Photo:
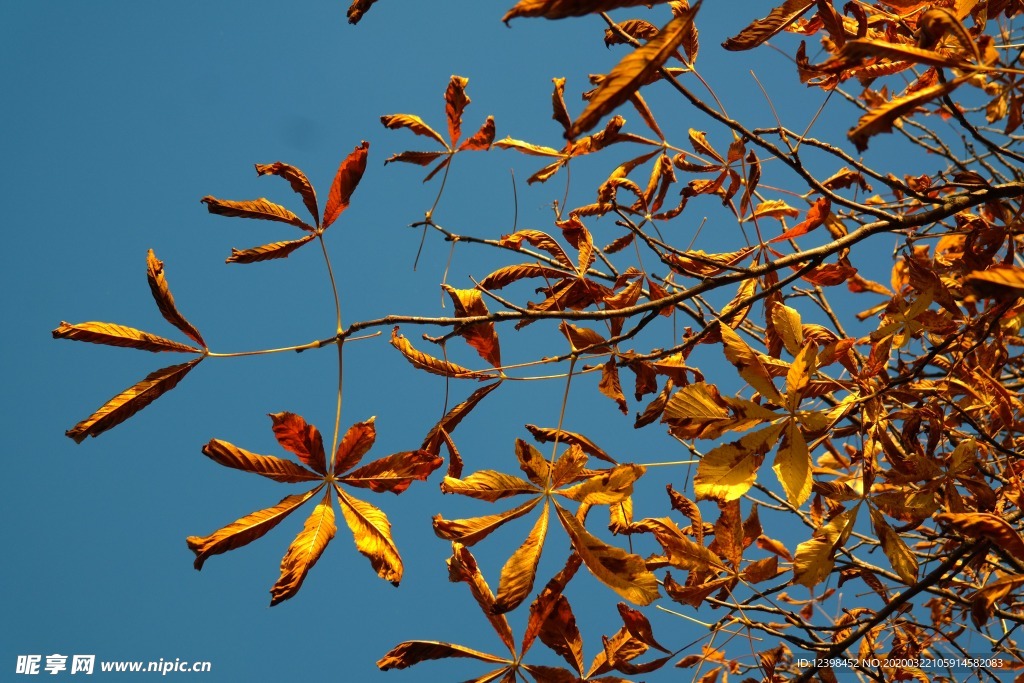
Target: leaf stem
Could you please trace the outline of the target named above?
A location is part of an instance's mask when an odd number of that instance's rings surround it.
[[[335,421],[329,459],[329,464],[333,468],[333,461],[337,446],[340,428],[340,421],[342,412],[344,367],[343,356],[344,339],[339,337],[336,344],[338,353],[338,374],[336,408]],[[336,309],[336,334],[340,335],[343,331],[342,324],[342,315],[337,285],[327,248],[321,232],[318,237],[327,268]]]

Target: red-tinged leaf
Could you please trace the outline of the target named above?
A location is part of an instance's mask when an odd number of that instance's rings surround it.
[[[575,272],[576,267],[559,244],[546,233],[536,230],[521,230],[509,235],[503,236],[501,240],[501,246],[511,247],[517,250],[521,248],[521,244],[524,240],[535,247],[548,253],[567,268]]]
[[[238,447],[228,442],[217,439],[213,439],[201,449],[203,454],[219,464],[228,467],[257,474],[283,483],[295,483],[305,481],[318,480],[322,477],[291,461],[271,456],[259,455]]]
[[[560,595],[555,602],[552,609],[543,623],[538,635],[542,642],[560,656],[582,676],[583,662],[582,639],[569,603],[564,595]]]
[[[778,559],[775,555],[749,563],[740,573],[740,578],[750,583],[755,584],[775,578],[779,574],[778,563]]]
[[[750,218],[751,219],[773,218],[781,220],[783,217],[794,218],[799,215],[799,210],[789,205],[783,200],[768,200],[762,202],[755,207]]]
[[[614,465],[618,462],[592,441],[586,437],[578,433],[550,428],[542,428],[528,423],[525,427],[537,441],[543,443],[558,440],[560,444],[577,445],[587,454]]]
[[[367,488],[379,493],[386,491],[398,494],[406,490],[414,480],[425,481],[429,475],[443,464],[443,459],[424,450],[396,453],[366,464],[338,480],[352,486]]]
[[[446,476],[454,478],[461,478],[464,467],[464,462],[453,440],[449,434],[442,429],[440,433],[449,455],[447,472]]]
[[[461,125],[463,112],[471,100],[465,93],[465,88],[468,83],[468,78],[452,75],[445,93],[445,108],[449,134],[452,147],[456,146],[461,136]]]
[[[536,683],[579,683],[580,679],[578,674],[564,668],[539,665],[531,665],[525,664],[521,666],[529,673]]]
[[[639,556],[607,544],[588,532],[574,516],[555,503],[556,512],[563,526],[569,535],[573,545],[583,561],[594,576],[621,596],[634,604],[648,605],[659,597],[657,579],[646,567],[644,560]]]
[[[531,531],[523,543],[510,557],[503,566],[500,576],[499,588],[493,608],[494,613],[504,613],[516,609],[532,591],[548,527],[549,507],[546,501],[540,515]]]
[[[287,496],[275,506],[254,512],[204,537],[193,536],[186,538],[188,546],[196,555],[194,565],[197,570],[201,570],[205,562],[209,557],[241,547],[258,539],[275,527],[289,515],[320,491],[320,486],[304,494]]]
[[[614,9],[644,5],[648,6],[657,2],[662,2],[666,0],[521,0],[502,17],[502,21],[507,22],[516,17],[542,17],[548,19],[559,19],[609,11]]]
[[[306,243],[314,239],[315,235],[308,235],[296,240],[275,242],[244,250],[232,249],[231,255],[226,259],[226,263],[240,263],[245,264],[283,258],[287,257],[294,251]]]
[[[445,519],[437,514],[432,521],[434,532],[438,537],[468,546],[474,545],[488,536],[494,531],[510,521],[520,518],[534,509],[542,498],[536,497],[517,507],[501,513],[471,518],[450,520]]]
[[[323,230],[328,228],[348,206],[352,195],[359,183],[366,169],[369,143],[364,140],[341,163],[331,186],[321,225]]]
[[[353,535],[357,550],[369,559],[371,565],[380,577],[398,587],[403,575],[403,564],[391,534],[391,525],[384,512],[367,502],[349,495],[335,483],[335,489],[338,495],[341,511]]]
[[[493,116],[488,116],[477,132],[472,136],[464,141],[458,148],[459,151],[476,151],[489,150],[493,143],[496,132],[495,122]]]
[[[814,204],[808,211],[805,219],[792,228],[785,231],[780,235],[770,240],[769,243],[773,243],[795,238],[804,235],[822,225],[828,216],[831,206],[831,200],[826,197],[817,199]]]
[[[373,445],[376,437],[375,422],[375,416],[367,420],[353,425],[348,429],[339,444],[333,458],[333,470],[335,475],[339,475],[356,466]]]
[[[618,603],[617,607],[620,614],[629,633],[635,638],[646,645],[657,649],[667,653],[670,651],[659,643],[653,636],[653,630],[649,621],[640,611],[631,608],[624,603]]]
[[[152,249],[147,252],[147,278],[152,295],[163,317],[171,324],[191,339],[205,348],[206,344],[197,329],[183,317],[177,308],[167,282],[163,262],[157,259]]]
[[[451,155],[445,157],[443,161],[442,161],[433,168],[422,181],[424,183],[428,182],[440,172],[449,166],[451,162]]]
[[[353,0],[347,12],[348,22],[353,25],[358,23],[364,15],[377,0]]]
[[[623,415],[629,415],[629,408],[626,403],[626,395],[622,393],[622,384],[619,380],[619,369],[615,362],[615,358],[609,358],[607,362],[601,368],[601,381],[596,385],[600,392],[615,402],[618,406]]]
[[[541,278],[559,280],[574,274],[567,273],[550,267],[527,263],[507,266],[501,268],[495,271],[482,280],[478,286],[481,290],[488,291],[499,290],[519,280],[529,278]]]
[[[699,8],[699,2],[691,10],[674,18],[651,40],[625,57],[613,68],[602,82],[584,110],[566,133],[569,140],[593,128],[604,115],[610,112],[626,101],[661,68],[669,57],[682,43],[688,35],[693,18]],[[584,3],[591,6],[595,3]]]
[[[291,165],[281,162],[276,162],[269,164],[256,164],[255,168],[258,175],[276,175],[286,180],[290,185],[293,191],[300,195],[304,204],[314,221],[319,221],[319,210],[315,190],[310,182],[301,170]]]
[[[403,669],[424,661],[451,658],[470,658],[493,663],[503,663],[512,664],[509,660],[462,646],[449,643],[434,641],[406,641],[396,646],[377,661],[377,666],[383,671],[394,669]]]
[[[756,543],[757,547],[772,553],[782,558],[788,562],[793,562],[792,556],[788,549],[779,541],[763,535],[757,536]]]
[[[395,115],[386,115],[381,117],[381,121],[384,126],[390,129],[395,129],[406,128],[417,135],[429,137],[440,143],[446,150],[450,150],[450,147],[440,134],[435,131],[419,117],[415,115],[403,114],[397,114]]]
[[[942,524],[948,525],[963,535],[975,538],[985,538],[1019,560],[1024,560],[1024,539],[1018,531],[1006,520],[998,515],[990,513],[943,513],[935,515],[935,520]]]
[[[648,425],[661,418],[669,402],[674,384],[671,378],[668,378],[661,392],[644,408],[643,413],[637,413],[633,428],[638,429]]]
[[[815,0],[786,0],[782,5],[773,9],[767,17],[754,21],[737,35],[726,40],[721,46],[726,49],[734,51],[749,50],[765,42],[795,21],[815,4]]]
[[[58,327],[51,332],[54,339],[60,338],[119,347],[135,348],[152,352],[186,352],[199,353],[200,349],[141,331],[134,328],[104,322],[89,322],[72,324],[62,321]]]
[[[494,614],[495,596],[484,578],[474,557],[470,551],[460,543],[452,543],[452,555],[447,561],[450,582],[465,582],[471,593],[495,630],[512,655],[516,655],[514,637],[507,619],[504,614]]]
[[[869,138],[877,134],[890,132],[894,124],[898,119],[911,113],[925,104],[949,93],[970,78],[970,73],[965,75],[918,90],[911,94],[896,98],[869,111],[860,118],[856,127],[849,131],[848,136],[860,153],[867,148]]]
[[[473,371],[453,363],[430,356],[415,349],[407,339],[398,333],[397,325],[393,330],[390,342],[414,367],[430,373],[452,378],[484,380],[493,379],[493,375]]]
[[[483,359],[496,368],[501,367],[500,348],[499,340],[493,323],[489,322],[474,325],[461,329],[459,333],[478,353]],[[455,307],[456,317],[463,318],[467,317],[488,316],[489,312],[479,290],[460,290],[443,283],[442,288],[449,294]]]
[[[337,530],[331,497],[329,489],[320,503],[316,506],[300,532],[289,548],[281,562],[281,575],[271,590],[271,607],[294,596],[298,592],[308,573],[318,560]]]
[[[202,361],[201,357],[187,363],[163,368],[152,373],[142,380],[109,400],[91,415],[66,432],[66,436],[80,443],[88,436],[95,437],[128,419],[178,384],[192,368]]]
[[[274,434],[281,446],[298,457],[307,466],[322,474],[326,474],[326,455],[324,451],[322,436],[316,427],[307,423],[301,416],[288,412],[282,412],[268,415],[272,420]]]
[[[669,564],[679,568],[703,573],[710,571],[716,572],[727,570],[720,558],[708,548],[691,540],[685,536],[675,523],[670,518],[647,518],[635,523],[633,527],[634,532],[653,533],[656,539],[666,553]]]
[[[558,158],[564,156],[562,152],[553,148],[536,145],[507,137],[494,143],[494,145],[502,149],[514,149],[519,152],[533,156],[537,156]]]
[[[267,220],[286,223],[311,232],[315,231],[314,227],[303,221],[288,209],[264,198],[253,200],[242,201],[222,200],[211,196],[207,196],[201,199],[202,203],[206,204],[210,213],[224,216]]]
[[[562,125],[564,131],[567,131],[571,125],[571,119],[566,106],[564,98],[565,78],[553,78],[554,87],[552,97],[553,119],[557,122]]]
[[[478,405],[480,401],[501,384],[500,381],[479,388],[472,393],[469,398],[451,409],[428,433],[420,447],[435,453],[439,452],[442,431],[451,434],[465,417]]]
[[[474,498],[494,502],[500,499],[523,494],[541,494],[543,489],[521,478],[491,470],[481,470],[461,479],[456,479],[446,476],[441,485],[442,492],[463,495]]]
[[[429,152],[407,151],[395,154],[384,161],[385,165],[392,162],[399,162],[410,163],[422,166],[427,166],[445,154],[444,152]]]

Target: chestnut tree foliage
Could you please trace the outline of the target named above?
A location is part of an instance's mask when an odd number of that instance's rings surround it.
[[[199,366],[225,356],[297,352],[338,354],[336,422],[325,433],[289,411],[269,415],[284,457],[257,454],[215,437],[201,451],[215,463],[304,488],[203,536],[188,537],[197,570],[213,556],[255,541],[309,501],[314,508],[283,558],[271,605],[293,597],[337,531],[336,509],[375,573],[398,586],[405,568],[380,496],[431,480],[443,493],[475,499],[476,517],[434,516],[433,530],[451,548],[448,575],[470,592],[497,640],[490,653],[447,642],[442,632],[398,644],[377,662],[384,671],[444,658],[464,658],[467,675],[481,683],[660,680],[833,681],[852,670],[861,680],[1004,680],[996,667],[921,662],[988,656],[1014,669],[1024,611],[1024,495],[1022,374],[1024,169],[1020,0],[892,0],[841,4],[830,0],[787,0],[718,47],[700,45],[700,3],[615,0],[522,0],[503,15],[505,22],[600,15],[606,23],[604,42],[622,55],[610,72],[593,76],[581,110],[566,103],[567,82],[554,73],[551,107],[562,141],[497,138],[495,118],[467,116],[468,79],[453,75],[443,93],[444,111],[382,115],[399,148],[384,163],[421,165],[438,194],[417,225],[426,237],[499,252],[507,263],[479,279],[447,272],[441,286],[453,313],[439,317],[382,300],[376,319],[343,320],[344,294],[334,285],[336,333],[324,339],[256,352],[215,353],[177,307],[161,260],[148,252],[148,282],[157,305],[181,341],[106,322],[61,323],[53,337],[177,354],[188,360],[159,369],[113,398],[66,433],[77,442],[113,428],[174,387]],[[347,344],[384,331],[395,350],[392,371],[443,375],[455,405],[410,450],[366,459],[377,434],[371,417],[342,430],[343,361]],[[754,129],[728,113],[698,69],[701,50],[769,50],[790,53],[800,83],[829,95],[818,116],[847,123],[848,139],[820,139],[785,123]],[[372,156],[365,141],[345,157],[324,196],[297,167],[283,162],[256,164],[256,173],[284,179],[295,193],[295,211],[268,200],[202,199],[210,214],[281,222],[281,241],[231,251],[228,263],[250,264],[287,257],[298,248],[320,249],[331,273],[330,250]],[[551,222],[495,234],[448,224],[438,206],[459,154],[534,156],[539,165],[526,182],[550,185]],[[566,396],[546,426],[528,425],[496,464],[475,459],[482,444],[459,443],[458,426],[508,382],[538,379]],[[571,388],[610,400],[626,417],[608,429],[667,430],[678,444],[678,462],[625,463],[564,419]],[[586,658],[571,604],[573,580],[590,572],[608,590],[587,596],[619,610]],[[501,571],[486,578],[470,549],[518,517],[531,521],[522,544],[504,549]],[[549,331],[547,352],[528,362],[503,363],[502,353],[528,324]],[[655,634],[646,614],[658,607],[704,623],[705,637],[684,643],[668,629]],[[919,175],[895,174],[867,149],[895,139],[920,153]],[[582,163],[606,173],[582,206],[566,205],[571,167]],[[714,251],[693,248],[707,216],[716,234]],[[721,359],[730,374],[712,382],[703,358]],[[558,556],[558,573],[538,576],[541,553]],[[525,633],[513,633],[507,613],[527,613]],[[375,3],[357,0],[348,12],[353,24]],[[673,329],[673,345],[655,345],[653,330]],[[688,131],[658,124],[683,113]],[[846,584],[858,600],[841,604],[838,589]],[[654,464],[670,483],[650,487]],[[648,106],[654,88],[673,96]]]

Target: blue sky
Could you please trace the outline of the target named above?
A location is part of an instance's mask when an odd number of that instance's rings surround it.
[[[349,209],[328,233],[347,322],[393,313],[441,315],[439,288],[450,246],[429,234],[418,270],[411,270],[421,233],[408,228],[434,200],[438,181],[423,186],[419,167],[382,166],[385,157],[430,143],[405,131],[384,131],[382,114],[416,113],[440,131],[445,127],[442,95],[451,73],[471,78],[464,130],[471,132],[491,113],[499,134],[560,147],[561,129],[550,118],[551,77],[566,76],[570,112],[579,113],[586,74],[605,72],[624,52],[604,49],[601,19],[499,21],[505,2],[381,0],[357,28],[345,24],[343,0],[294,3],[236,1],[176,4],[7,2],[0,6],[2,188],[6,227],[0,267],[4,290],[4,508],[0,669],[7,678],[18,654],[94,654],[105,660],[210,660],[214,671],[202,680],[441,680],[485,671],[472,665],[425,664],[410,673],[378,673],[373,662],[395,643],[410,638],[448,640],[491,651],[498,643],[462,586],[448,583],[443,563],[451,550],[430,532],[431,515],[469,516],[494,510],[437,494],[438,475],[399,496],[366,495],[389,514],[407,568],[399,590],[378,579],[342,528],[296,598],[271,610],[266,605],[281,557],[303,520],[300,512],[262,540],[193,569],[184,537],[204,534],[296,490],[216,466],[199,451],[214,436],[259,452],[279,454],[266,414],[285,410],[301,414],[329,434],[334,416],[334,351],[204,362],[180,387],[111,432],[77,446],[62,433],[110,397],[168,360],[141,352],[50,340],[50,331],[62,320],[115,322],[178,338],[158,314],[145,283],[145,254],[152,247],[163,261],[178,305],[217,352],[240,351],[302,343],[333,334],[333,306],[320,253],[311,245],[284,261],[243,266],[222,263],[232,248],[297,237],[288,226],[210,216],[198,200],[208,194],[230,199],[268,198],[301,209],[281,180],[256,177],[251,164],[284,161],[302,167],[324,198],[339,161],[364,139],[370,142],[370,165]],[[414,371],[387,345],[385,335],[348,346],[343,426],[377,415],[376,457],[415,447],[443,411],[445,382]],[[527,188],[538,161],[498,150],[458,157],[436,215],[438,222],[469,234],[494,237],[511,230],[514,209],[509,169],[516,169],[520,226],[552,231],[550,204],[564,193],[564,178]],[[703,48],[698,65],[734,115],[757,127],[774,120],[747,71],[755,67],[783,119],[802,130],[823,98],[798,86],[789,61],[766,48],[753,58],[720,51],[718,42],[770,8],[765,2],[738,12],[708,3],[698,20]],[[503,385],[455,434],[470,470],[514,468],[513,443],[527,423],[555,426],[564,384],[526,382]],[[654,462],[687,457],[657,425],[639,433],[597,391],[593,374],[574,383],[565,423],[625,461]],[[587,661],[618,626],[614,595],[587,576],[569,594],[584,631]],[[549,326],[501,331],[507,360],[562,351]],[[466,288],[508,258],[462,244],[453,256],[448,282]],[[522,520],[480,545],[479,555],[492,586],[505,558],[530,529]],[[662,90],[650,96],[666,132],[682,140],[687,127],[708,125]],[[570,205],[591,202],[594,184],[628,155],[622,152],[574,171]],[[701,636],[698,626],[648,609],[659,638],[677,647]],[[652,513],[665,514],[664,481],[684,488],[688,471],[675,468],[643,489]],[[541,564],[540,582],[559,567],[566,538],[556,534]],[[856,119],[850,107],[838,106],[821,136],[844,130]],[[694,247],[713,251],[725,237],[710,227]],[[669,226],[688,243],[699,216]],[[671,345],[672,327],[663,324],[649,344]],[[459,402],[476,386],[454,382],[449,400]],[[724,149],[729,141],[719,130],[711,140]],[[608,221],[597,241],[615,237]]]

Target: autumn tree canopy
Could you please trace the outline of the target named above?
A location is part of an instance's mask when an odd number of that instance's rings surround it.
[[[164,262],[148,251],[147,282],[159,312],[176,331],[155,333],[107,322],[59,323],[53,337],[180,356],[112,398],[66,432],[77,443],[111,430],[219,358],[278,353],[337,354],[335,423],[317,426],[291,411],[269,414],[278,453],[261,455],[214,435],[195,435],[202,453],[217,464],[298,487],[277,503],[186,538],[197,569],[222,554],[262,538],[301,507],[307,519],[284,555],[270,604],[294,598],[338,531],[337,510],[374,574],[398,586],[407,568],[388,516],[388,493],[438,486],[431,523],[438,542],[451,545],[447,576],[470,592],[480,612],[456,617],[489,624],[498,638],[486,653],[430,632],[377,654],[380,670],[418,668],[401,680],[430,680],[431,659],[464,658],[464,680],[550,683],[678,680],[723,681],[1002,680],[1023,664],[1016,633],[1024,618],[1021,398],[1024,298],[1020,219],[1024,207],[1020,3],[1011,0],[785,1],[720,45],[701,44],[701,3],[606,0],[523,0],[494,19],[511,23],[601,16],[604,43],[620,60],[588,85],[567,82],[552,63],[551,135],[544,140],[518,137],[514,113],[472,106],[469,79],[453,74],[431,109],[381,114],[394,146],[375,150],[356,132],[333,178],[309,178],[292,160],[256,163],[251,197],[284,180],[296,196],[287,205],[266,199],[202,197],[211,215],[276,222],[281,239],[232,249],[227,264],[255,268],[303,250],[321,250],[334,298],[334,334],[270,350],[215,353],[172,294]],[[417,238],[485,251],[502,263],[485,273],[444,271],[445,312],[408,310],[400,298],[375,300],[376,317],[348,320],[333,270],[344,266],[346,213],[367,173],[393,174],[395,183],[418,182],[407,166],[420,166],[434,200],[409,212]],[[343,382],[347,347],[377,333],[390,338],[394,363],[380,370],[383,382],[414,372],[444,377],[436,424],[399,452],[369,454],[377,436],[374,418],[356,413],[360,387]],[[549,188],[550,221],[500,230],[448,223],[444,210],[461,157],[472,154],[504,165],[512,154],[537,162],[521,184]],[[734,85],[702,78],[702,52],[784,50],[817,112],[807,121],[753,127],[746,111],[723,107],[717,93]],[[459,427],[509,384],[525,380],[563,396],[561,410],[506,445],[461,440]],[[581,394],[599,396],[623,415],[604,430],[659,430],[672,436],[679,456],[667,462],[633,462],[601,447],[603,433],[575,428],[564,409]],[[572,609],[579,599],[608,605],[602,640],[584,644]],[[657,607],[702,624],[699,641],[650,624]],[[510,547],[494,548],[492,532],[522,517],[525,535]],[[515,350],[526,333],[546,334],[544,349],[525,360]],[[772,91],[750,85],[750,109],[773,110]],[[356,0],[347,13],[352,24],[385,3]],[[602,174],[597,185],[579,188],[576,167]],[[889,144],[906,151],[898,161],[876,150]],[[501,555],[493,572],[473,552]],[[586,574],[604,587],[576,591]],[[846,139],[815,131],[847,127]],[[561,568],[542,574],[541,555]]]

